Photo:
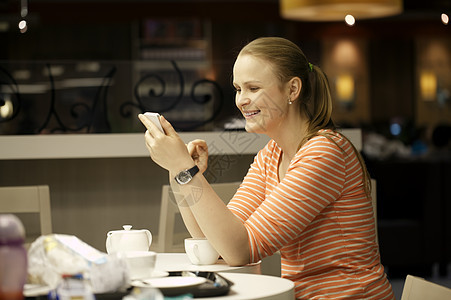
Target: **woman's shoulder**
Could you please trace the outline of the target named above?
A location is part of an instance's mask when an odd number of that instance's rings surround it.
[[[270,139],[266,145],[265,146],[265,147],[260,150],[259,153],[264,153],[265,155],[269,153],[273,153],[279,149],[281,149],[280,148],[276,142],[272,139]]]
[[[308,143],[305,144],[309,144],[320,143],[332,144],[339,147],[345,146],[350,143],[348,139],[344,137],[344,135],[338,131],[329,129],[323,129],[318,131],[317,135],[310,139]]]
[[[264,148],[263,148],[257,153],[256,158],[257,161],[264,162],[270,161],[277,158],[280,154],[281,153],[281,149],[277,143],[272,139],[267,142]]]
[[[318,130],[318,134],[313,137],[299,150],[298,154],[318,153],[336,155],[340,156],[352,148],[350,142],[342,134],[337,131],[332,130],[328,129]]]

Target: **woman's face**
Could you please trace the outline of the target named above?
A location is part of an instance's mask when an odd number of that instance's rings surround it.
[[[236,90],[236,104],[245,118],[246,122],[245,128],[247,132],[264,133],[269,135],[282,127],[285,119],[288,107],[288,98],[289,92],[287,88],[285,92],[281,91],[280,83],[269,63],[254,56],[253,55],[239,55],[235,63],[233,71],[233,84]]]

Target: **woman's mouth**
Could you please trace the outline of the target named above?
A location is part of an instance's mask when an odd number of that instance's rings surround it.
[[[260,113],[260,110],[256,110],[252,111],[243,111],[243,114],[246,119],[255,117],[256,115]]]

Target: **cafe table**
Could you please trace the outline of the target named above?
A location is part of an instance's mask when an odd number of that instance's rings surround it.
[[[219,300],[226,299],[275,299],[282,300],[287,299],[294,300],[294,283],[290,280],[278,277],[266,275],[261,275],[260,262],[239,267],[232,267],[228,265],[221,259],[215,264],[211,265],[192,265],[185,253],[158,253],[157,256],[155,270],[171,272],[174,271],[199,271],[216,272],[221,276],[229,280],[233,283],[228,294],[223,296],[207,297],[203,297],[200,299],[215,299]]]
[[[264,275],[241,273],[218,272],[218,274],[234,283],[233,284],[228,294],[223,296],[207,297],[203,297],[200,299],[233,300],[266,299],[289,300],[295,299],[294,292],[294,283],[287,279],[268,275]]]
[[[156,274],[165,272],[184,271],[197,271],[214,272],[233,283],[230,287],[229,291],[225,296],[203,297],[198,299],[230,300],[261,299],[294,300],[294,283],[290,280],[274,276],[265,275],[261,275],[260,268],[260,262],[238,267],[232,267],[228,265],[221,259],[215,264],[209,265],[195,265],[191,264],[186,253],[158,253],[157,256],[155,270]],[[96,294],[96,300],[121,300],[127,293],[118,293]],[[42,295],[40,296],[34,296],[26,297],[26,300],[41,300],[48,299]]]

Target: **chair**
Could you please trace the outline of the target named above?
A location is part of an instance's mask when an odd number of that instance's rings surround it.
[[[37,213],[39,216],[40,234],[44,235],[52,233],[52,225],[51,214],[50,199],[49,186],[45,185],[41,185],[37,186],[22,186],[0,187],[0,213],[24,214],[25,213]],[[26,245],[32,241],[32,237],[27,233],[29,232],[26,227]],[[23,218],[19,218],[23,221]]]
[[[440,300],[451,299],[451,289],[448,288],[435,283],[433,283],[422,278],[413,276],[411,275],[407,275],[404,286],[402,294],[401,300]]]
[[[186,228],[181,232],[175,232],[177,221],[180,223],[182,219],[169,185],[163,185],[162,190],[159,227],[158,240],[158,252],[184,252],[183,238],[190,236]],[[241,182],[232,182],[228,183],[219,183],[211,184],[212,187],[222,200],[226,203],[233,197]]]

